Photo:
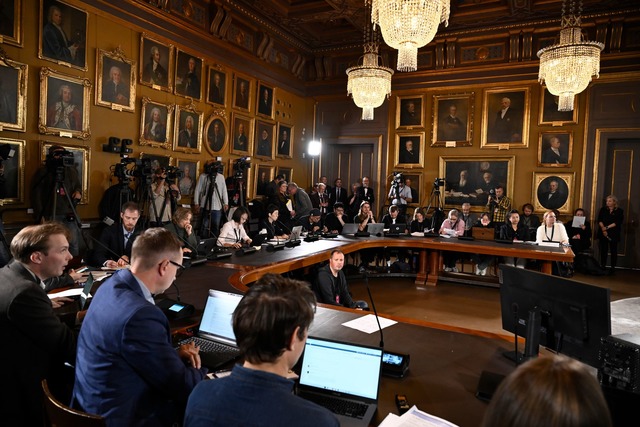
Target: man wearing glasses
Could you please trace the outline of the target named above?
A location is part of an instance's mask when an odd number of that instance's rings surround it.
[[[197,347],[191,343],[174,350],[171,342],[169,324],[165,315],[154,304],[153,295],[160,294],[170,287],[182,268],[183,255],[180,241],[168,230],[161,228],[150,228],[139,235],[132,247],[131,268],[118,271],[102,285],[93,300],[82,327],[78,344],[76,364],[76,376],[72,402],[73,407],[105,417],[108,426],[139,425],[169,425],[180,420],[187,399],[194,386],[205,378],[206,369],[202,369]]]

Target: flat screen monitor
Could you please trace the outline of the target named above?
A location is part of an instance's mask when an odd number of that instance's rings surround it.
[[[530,318],[530,313],[539,313],[539,344],[550,349],[581,361],[597,368],[600,339],[611,334],[610,289],[598,287],[559,277],[528,270],[500,265],[500,281],[501,309],[503,329],[524,337],[529,341],[527,323]]]

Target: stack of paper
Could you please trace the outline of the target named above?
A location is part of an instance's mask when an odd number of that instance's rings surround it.
[[[456,425],[438,417],[429,414],[419,410],[415,405],[411,409],[401,416],[391,413],[387,416],[379,426],[380,427],[457,427]]]

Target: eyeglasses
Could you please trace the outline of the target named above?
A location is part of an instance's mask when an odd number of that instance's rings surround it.
[[[184,265],[178,263],[171,260],[168,260],[171,264],[177,267],[176,273],[176,277],[180,276],[182,273],[186,268]]]

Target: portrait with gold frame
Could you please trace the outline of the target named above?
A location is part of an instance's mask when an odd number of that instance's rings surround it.
[[[3,173],[4,181],[4,193],[0,199],[0,206],[11,204],[18,204],[24,202],[25,167],[25,148],[26,144],[25,140],[12,139],[6,138],[0,138],[0,145],[8,144],[14,151],[14,155],[3,161],[0,167]]]
[[[572,162],[573,140],[573,132],[569,131],[540,131],[538,147],[538,166],[543,167],[571,167]]]
[[[176,166],[183,173],[183,177],[177,180],[177,184],[180,190],[182,196],[181,201],[182,204],[189,204],[192,200],[199,176],[200,170],[200,160],[176,159]]]
[[[41,161],[44,162],[50,147],[54,145],[61,146],[66,150],[73,154],[74,162],[74,166],[76,169],[81,182],[82,193],[82,197],[79,204],[89,204],[89,185],[90,163],[90,147],[82,146],[74,146],[61,144],[57,142],[46,141],[42,141],[41,146]]]
[[[174,79],[175,83],[174,94],[190,98],[196,101],[202,101],[202,89],[204,77],[203,73],[204,69],[204,59],[195,55],[177,48]]]
[[[481,148],[527,148],[529,144],[530,93],[530,88],[526,86],[517,86],[515,87],[484,89]],[[505,109],[507,98],[510,102],[509,107]]]
[[[578,96],[575,97],[574,102],[574,107],[572,111],[558,111],[558,104],[559,96],[552,95],[547,89],[546,85],[542,85],[540,89],[540,107],[539,124],[543,125],[562,126],[568,124],[577,124],[578,120],[578,109],[579,107]]]
[[[254,80],[245,75],[234,73],[233,101],[232,106],[237,109],[249,112],[251,111],[251,97],[253,92]]]
[[[273,160],[274,136],[275,138],[276,127],[275,123],[266,122],[260,120],[256,120],[256,129],[254,143],[254,153],[255,157],[265,160]],[[266,135],[266,139],[262,138]]]
[[[173,161],[174,161],[173,157],[165,155],[149,154],[141,151],[139,159],[150,159],[150,165],[151,171],[154,175],[157,168],[166,168],[173,165]]]
[[[396,129],[411,129],[424,127],[423,97],[419,95],[412,95],[410,96],[400,96],[396,97]]]
[[[273,180],[275,167],[262,164],[256,164],[254,173],[255,177],[255,181],[254,186],[256,196],[267,196],[267,190],[269,183]]]
[[[225,107],[226,101],[227,75],[222,66],[216,64],[213,66],[208,66],[208,86],[206,102],[210,104]]]
[[[155,89],[169,92],[173,92],[173,78],[172,67],[174,63],[174,45],[169,43],[164,43],[154,38],[146,33],[142,33],[140,41],[139,82],[143,85],[151,87]]]
[[[284,123],[278,122],[277,128],[277,132],[276,157],[283,158],[292,158],[292,145],[294,130],[294,126]]]
[[[173,146],[174,151],[189,153],[200,153],[201,151],[204,113],[197,110],[193,102],[187,106],[176,106],[175,115]],[[191,128],[187,127],[189,122],[191,122]]]
[[[424,132],[417,133],[396,133],[395,167],[406,168],[420,168],[424,167]]]
[[[40,0],[40,26],[38,50],[38,58],[51,61],[61,65],[86,71],[87,67],[86,60],[86,43],[88,24],[88,13],[85,11],[61,1],[53,0]]]
[[[232,120],[232,126],[230,130],[232,137],[230,144],[231,145],[230,149],[231,153],[243,156],[250,156],[252,153],[252,146],[254,121],[251,117],[235,113],[233,113]]]
[[[135,112],[136,86],[136,62],[127,58],[119,47],[110,52],[102,49],[97,49],[96,83],[95,98],[96,105],[103,106],[114,110],[131,112]]]
[[[225,110],[215,108],[205,123],[203,138],[207,151],[214,156],[222,153],[226,146],[229,139],[229,134]]]
[[[168,149],[172,146],[170,138],[172,134],[173,117],[173,113],[175,106],[172,104],[163,104],[152,101],[147,97],[143,97],[141,101],[142,106],[141,113],[140,136],[139,142],[141,146],[148,145],[148,146],[157,147]]]
[[[422,196],[423,184],[423,174],[409,171],[411,172],[402,172],[405,185],[408,178],[412,181],[410,187],[412,194],[412,200],[409,206],[421,206],[425,201]]]
[[[279,175],[283,176],[285,181],[288,182],[292,182],[293,178],[292,177],[293,173],[293,169],[294,168],[277,166],[275,172],[275,176]]]
[[[89,115],[91,83],[88,79],[73,76],[60,73],[48,67],[43,67],[40,72],[39,132],[45,134],[77,138],[85,140],[90,139]]]
[[[275,93],[274,88],[268,85],[263,82],[258,82],[258,87],[256,99],[256,115],[273,119],[274,101],[274,95]]]
[[[3,9],[3,13],[0,19],[0,43],[5,43],[20,47],[23,47],[22,10],[22,0],[6,0],[2,2]]]
[[[23,132],[26,130],[27,104],[28,65],[13,61],[6,58],[0,58],[0,129]]]
[[[560,214],[571,214],[573,211],[573,185],[575,173],[543,173],[533,172],[533,184],[532,193],[534,196],[533,204],[535,212],[540,213],[550,210],[557,209]]]
[[[468,93],[433,95],[433,112],[431,146],[462,147],[472,145],[474,124],[474,108],[475,92]]]

